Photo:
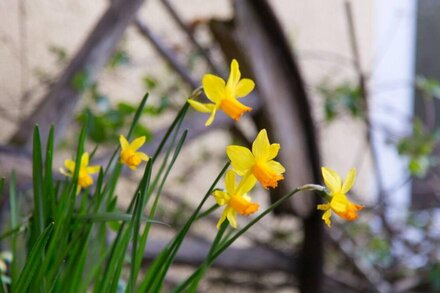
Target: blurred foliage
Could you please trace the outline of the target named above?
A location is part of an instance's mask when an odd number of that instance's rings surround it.
[[[59,65],[66,65],[68,61],[69,57],[69,56],[65,48],[64,48],[60,46],[52,45],[50,46],[49,47],[49,51],[56,59],[56,63]]]
[[[429,278],[432,289],[436,291],[434,292],[440,292],[440,263],[436,263],[429,268]]]
[[[121,48],[117,50],[110,59],[108,63],[108,67],[112,69],[114,69],[122,65],[128,65],[130,62],[130,57],[128,53],[125,49]]]
[[[385,239],[381,237],[377,236],[371,239],[368,244],[367,251],[367,258],[373,263],[381,267],[387,267],[391,264],[392,260],[391,246],[389,242]]]
[[[113,106],[110,101],[109,97],[103,94],[99,91],[98,86],[95,84],[86,91],[91,100],[78,114],[77,121],[84,125],[87,121],[88,125],[88,137],[93,141],[97,143],[103,143],[117,139],[119,135],[130,123],[132,115],[136,112],[136,106],[133,104],[124,102],[120,102]],[[169,107],[169,100],[167,95],[160,100],[159,106],[150,105],[143,110],[143,114],[155,116],[164,112]],[[148,142],[153,137],[150,129],[144,125],[138,124],[134,129],[133,136],[146,136]]]
[[[440,82],[436,79],[420,76],[416,78],[416,89],[421,93],[424,98],[433,98],[440,99]]]
[[[329,85],[329,84],[325,82],[318,86],[318,92],[324,97],[325,101],[324,107],[325,117],[326,121],[330,122],[340,115],[345,112],[350,114],[354,118],[358,118],[363,117],[363,108],[362,93],[360,87],[356,86],[346,83],[336,86]]]
[[[407,157],[409,161],[408,166],[411,175],[419,177],[423,177],[426,176],[428,170],[432,167],[438,165],[438,158],[432,154],[440,137],[440,131],[426,132],[420,119],[415,119],[413,126],[413,133],[399,140],[397,144],[397,148],[399,155]]]
[[[76,75],[73,81],[74,88],[83,93],[85,98],[86,106],[77,114],[77,121],[82,125],[88,122],[88,138],[97,143],[104,143],[114,141],[130,124],[132,115],[136,112],[137,104],[125,102],[112,103],[110,97],[101,92],[97,83],[91,83],[86,73],[82,73]],[[170,98],[168,94],[170,88],[159,89],[157,80],[154,76],[148,75],[142,76],[142,82],[146,90],[150,92],[155,91],[160,97],[159,101],[157,105],[148,105],[143,110],[144,115],[156,116],[160,115],[171,106]],[[129,65],[131,60],[127,51],[123,48],[119,48],[108,62],[107,67],[112,70],[115,70],[121,66]],[[148,142],[152,137],[152,130],[143,124],[139,123],[134,129],[133,136],[146,136]]]

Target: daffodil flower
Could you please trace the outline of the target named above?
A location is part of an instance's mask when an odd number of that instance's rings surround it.
[[[136,170],[137,166],[143,161],[148,161],[150,157],[144,153],[136,151],[145,143],[146,137],[144,136],[138,138],[129,143],[126,138],[122,135],[120,135],[119,139],[121,147],[121,163],[123,163],[133,170]]]
[[[89,166],[89,154],[86,152],[84,152],[81,157],[80,166],[78,176],[77,190],[76,193],[78,194],[82,188],[86,188],[93,184],[93,178],[89,175],[99,172],[101,166]],[[60,167],[59,171],[64,175],[72,178],[75,170],[75,161],[67,159],[64,163],[65,169]]]
[[[246,177],[254,177],[261,183],[263,187],[267,189],[270,187],[274,188],[278,186],[278,181],[285,179],[282,174],[285,172],[285,168],[278,162],[273,160],[277,155],[280,148],[280,144],[270,144],[266,130],[264,129],[260,131],[252,145],[252,151],[245,147],[233,145],[227,147],[226,151],[232,165],[233,169],[238,175]]]
[[[333,210],[338,216],[350,221],[356,220],[358,216],[357,211],[359,211],[364,207],[361,205],[355,204],[349,201],[346,194],[351,188],[355,181],[356,173],[356,169],[351,169],[348,173],[343,183],[342,182],[340,177],[335,171],[325,167],[322,167],[322,173],[325,185],[326,185],[330,193],[330,198],[329,203],[323,204],[318,205],[316,209],[325,211],[322,218],[326,224],[330,227],[331,223],[330,217]]]
[[[225,185],[226,191],[216,190],[213,194],[218,205],[222,206],[226,206],[217,224],[218,229],[227,218],[232,228],[237,228],[237,211],[240,215],[247,216],[252,214],[259,210],[259,204],[252,202],[250,197],[245,194],[255,186],[256,180],[252,178],[243,178],[241,183],[237,186],[236,179],[236,175],[231,169],[226,173],[225,180]]]
[[[246,96],[254,89],[255,83],[250,79],[240,79],[241,75],[238,62],[234,59],[231,63],[231,69],[229,77],[226,83],[223,79],[215,75],[209,74],[204,75],[202,82],[204,91],[207,97],[212,103],[201,103],[189,98],[188,103],[197,111],[205,113],[211,113],[210,117],[209,117],[204,126],[209,126],[214,120],[217,110],[220,109],[237,122],[244,113],[252,110],[253,109],[239,102],[238,99]]]

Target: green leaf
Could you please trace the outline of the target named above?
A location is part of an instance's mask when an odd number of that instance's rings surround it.
[[[133,220],[133,216],[130,214],[115,212],[105,212],[101,213],[97,213],[91,214],[79,215],[75,217],[78,220],[96,222],[107,222],[118,221],[129,222]],[[145,217],[141,217],[139,221],[169,226],[169,225],[163,222],[150,219]]]
[[[81,93],[91,86],[90,78],[89,74],[85,71],[82,71],[75,74],[72,80],[72,87],[77,91]]]
[[[42,232],[44,228],[45,219],[43,191],[43,175],[42,148],[40,139],[40,135],[38,126],[35,126],[34,130],[33,139],[33,150],[32,154],[33,158],[33,192],[34,206],[32,222],[32,232],[30,242],[31,246],[33,245],[34,241]]]
[[[22,293],[28,292],[28,287],[31,282],[35,273],[40,267],[45,248],[48,241],[52,235],[54,223],[50,223],[42,233],[37,239],[30,252],[29,256],[17,282],[16,292],[19,293],[24,292]]]
[[[144,86],[145,86],[147,90],[151,91],[155,89],[157,86],[157,81],[154,77],[150,76],[144,76],[142,80],[143,80]]]

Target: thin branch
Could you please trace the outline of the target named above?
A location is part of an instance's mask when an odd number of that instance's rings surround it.
[[[351,2],[345,0],[345,8],[351,48],[354,61],[354,68],[358,76],[358,80],[364,105],[363,105],[365,115],[364,119],[367,126],[367,131],[366,138],[371,150],[372,160],[376,183],[378,187],[379,195],[379,199],[381,203],[381,209],[380,214],[385,232],[386,232],[389,239],[392,235],[393,229],[386,217],[387,203],[387,196],[379,164],[379,159],[377,151],[372,141],[372,125],[368,115],[369,108],[368,101],[368,94],[365,82],[365,76],[361,67],[359,48],[356,35]]]
[[[187,71],[184,65],[180,64],[180,62],[176,59],[171,50],[168,49],[153,32],[149,29],[147,25],[142,22],[138,17],[134,21],[135,26],[142,35],[150,41],[153,46],[157,51],[163,58],[179,75],[186,83],[190,85],[193,90],[199,86],[197,82],[193,79]]]
[[[209,66],[212,71],[218,75],[220,75],[221,71],[214,63],[209,55],[208,51],[201,45],[195,37],[194,34],[183,21],[182,19],[174,8],[168,0],[161,0],[163,4],[172,17],[191,42],[197,49],[200,54],[204,57]]]

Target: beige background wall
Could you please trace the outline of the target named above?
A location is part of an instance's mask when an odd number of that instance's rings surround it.
[[[48,49],[52,45],[64,47],[69,54],[74,54],[107,5],[105,0],[86,1],[82,0],[1,0],[0,6],[0,107],[15,117],[30,111],[35,103],[44,94],[44,88],[40,87],[35,72],[40,71],[46,72],[54,78],[61,69]],[[329,76],[336,81],[353,80],[353,70],[343,61],[351,59],[346,19],[342,0],[270,0],[300,60],[307,84],[314,86]],[[372,194],[372,181],[369,175],[369,159],[358,161],[359,151],[364,144],[361,125],[347,118],[327,126],[322,123],[322,109],[320,101],[312,90],[314,109],[321,131],[322,150],[325,164],[330,166],[343,173],[347,171],[356,161],[360,170],[358,193]],[[119,100],[136,99],[143,95],[144,89],[139,77],[147,72],[166,77],[167,72],[161,61],[149,45],[131,27],[127,32],[124,42],[132,58],[132,66],[114,72],[101,74],[103,90]],[[181,47],[185,42],[185,37],[179,32],[158,0],[150,0],[144,6],[140,14],[141,18],[172,47]],[[368,71],[373,54],[372,49],[373,10],[372,1],[352,1],[363,66]],[[233,12],[229,1],[188,0],[184,1],[173,0],[172,2],[186,21],[215,17],[228,18]],[[1,127],[0,142],[5,143],[16,125],[2,114],[0,118]],[[20,100],[21,95],[29,89],[31,93],[29,102],[22,108]],[[193,76],[200,78],[200,71]],[[182,49],[184,55],[188,50]]]

